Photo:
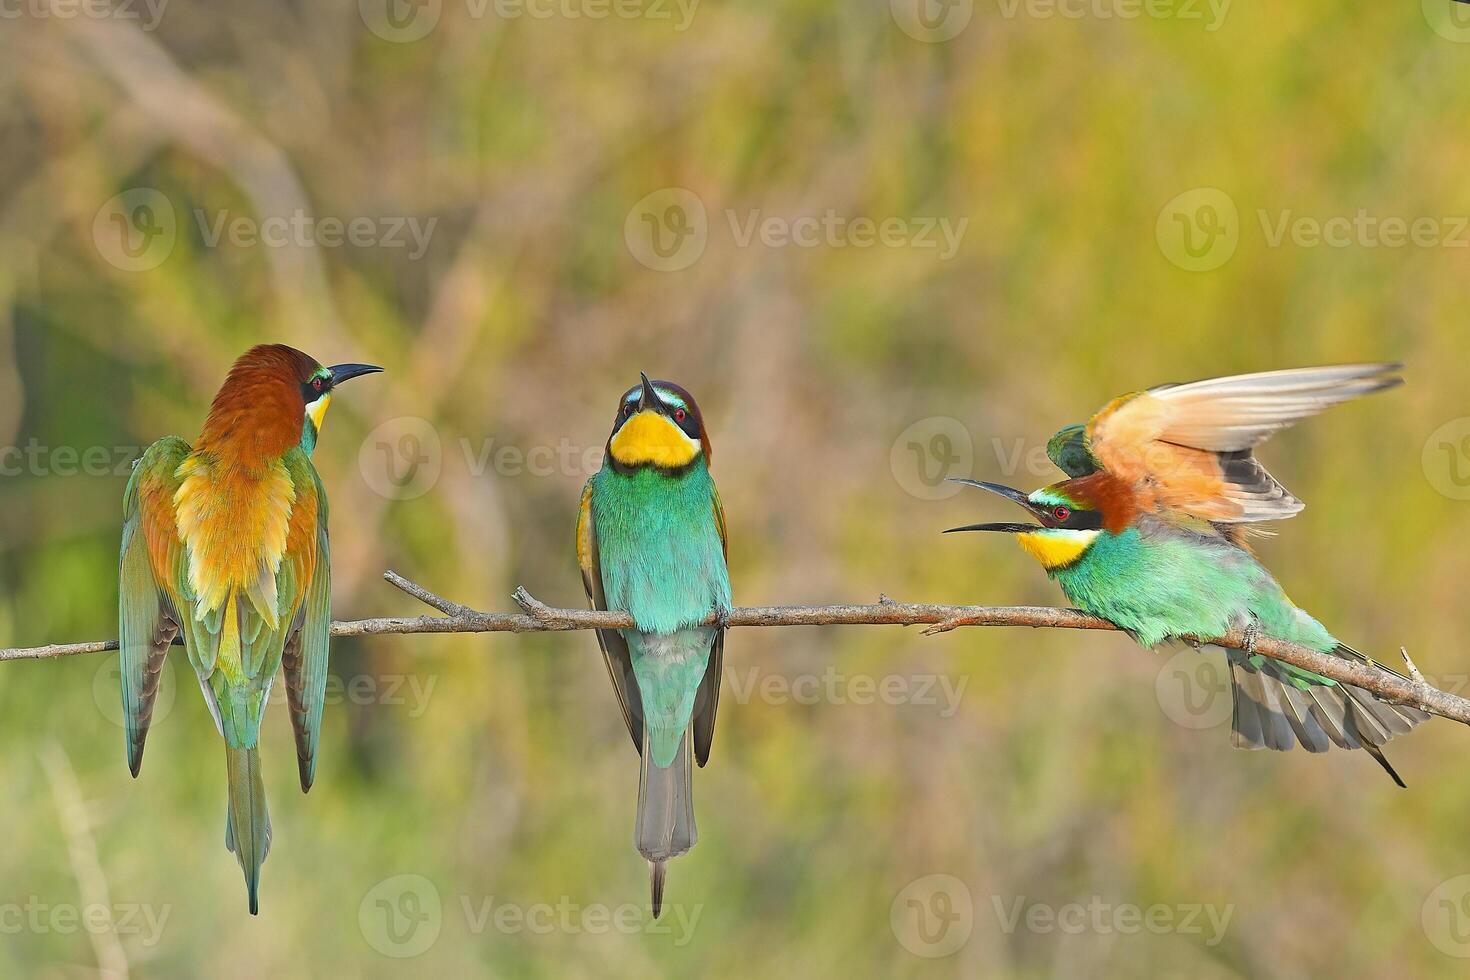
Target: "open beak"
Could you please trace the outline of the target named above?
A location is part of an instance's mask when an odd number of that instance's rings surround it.
[[[330,366],[329,370],[332,376],[333,384],[336,385],[363,375],[375,373],[381,373],[384,369],[374,365],[351,363]]]
[[[1006,486],[960,478],[953,478],[949,481],[979,488],[1009,499],[1033,513],[1037,512],[1035,506],[1023,492]],[[944,533],[967,531],[991,531],[1009,533],[1025,533],[1042,529],[1042,525],[1023,523],[1000,522],[1002,523],[983,523],[947,529]]]
[[[638,407],[640,411],[651,410],[658,412],[663,412],[663,405],[656,391],[646,373],[640,372],[642,391]]]

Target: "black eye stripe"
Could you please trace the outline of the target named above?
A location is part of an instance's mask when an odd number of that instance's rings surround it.
[[[330,378],[313,378],[301,384],[301,391],[304,401],[309,404],[315,401],[323,395],[332,390],[333,386]],[[321,381],[321,389],[316,388],[315,383]]]
[[[1069,529],[1090,530],[1100,529],[1102,525],[1102,515],[1099,511],[1073,510],[1065,521],[1057,522],[1056,526]]]

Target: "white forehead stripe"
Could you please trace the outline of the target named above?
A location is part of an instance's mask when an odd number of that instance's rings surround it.
[[[683,398],[669,390],[655,385],[655,391],[664,403],[687,409],[688,407]],[[631,390],[624,400],[624,404],[636,404],[642,397],[642,387]]]

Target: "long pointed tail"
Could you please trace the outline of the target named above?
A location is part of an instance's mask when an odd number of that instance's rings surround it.
[[[639,798],[634,843],[650,865],[651,900],[655,919],[661,914],[666,861],[690,851],[698,839],[692,799],[690,735],[686,730],[671,766],[661,768],[654,763],[649,728],[645,727],[641,767]]]
[[[1405,734],[1428,718],[1427,714],[1411,707],[1383,702],[1364,689],[1344,684],[1300,684],[1287,666],[1268,658],[1258,658],[1256,663],[1240,651],[1228,650],[1234,685],[1233,745],[1239,748],[1289,750],[1298,742],[1310,752],[1325,752],[1332,744],[1347,749],[1365,749],[1401,788],[1405,785],[1383,754],[1381,746],[1400,734]],[[1340,646],[1333,653],[1359,662],[1367,659],[1347,646]]]
[[[244,873],[249,899],[249,910],[252,915],[258,914],[258,890],[260,869],[268,854],[271,842],[271,828],[260,769],[258,748],[237,749],[226,746],[229,803],[227,810],[226,847],[235,854]]]

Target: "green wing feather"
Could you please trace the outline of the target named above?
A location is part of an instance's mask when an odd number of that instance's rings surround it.
[[[297,618],[299,623],[287,642],[282,662],[286,678],[291,717],[297,748],[300,783],[304,793],[313,785],[329,662],[331,579],[326,493],[316,477],[318,509],[317,526],[317,554],[305,602]]]
[[[156,529],[172,526],[172,514],[144,514],[145,508],[160,500],[171,500],[180,482],[175,471],[191,449],[181,438],[169,437],[152,444],[135,466],[124,496],[124,521],[119,568],[119,662],[128,762],[133,777],[138,775],[167,649],[179,631],[179,617],[168,587],[161,587],[154,574],[149,551],[149,535],[145,520]],[[187,595],[187,576],[183,573],[182,542],[165,534],[162,539],[167,549],[167,563],[178,575],[169,585],[175,595]]]
[[[723,667],[723,650],[726,630],[720,628],[715,637],[706,671],[697,692],[692,723],[696,762],[701,768],[706,765],[711,749],[718,706]],[[728,562],[728,543],[725,519],[722,504],[717,490],[711,483],[713,514],[725,556]]]
[[[641,697],[634,673],[627,643],[618,630],[596,630],[597,638],[626,725],[635,746],[641,754],[643,749],[643,713]],[[589,482],[583,492],[576,533],[578,561],[591,607],[600,611],[607,608],[595,525],[592,514],[593,483]]]

